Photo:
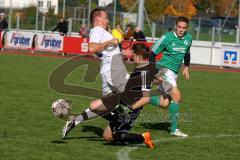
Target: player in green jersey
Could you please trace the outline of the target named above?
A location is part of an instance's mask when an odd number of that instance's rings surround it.
[[[162,94],[159,96],[154,96],[148,97],[137,103],[132,106],[133,110],[140,107],[147,103],[152,104],[156,106],[160,106],[163,108],[169,108],[171,124],[171,132],[170,130],[171,135],[182,137],[187,137],[188,135],[179,130],[177,120],[179,109],[179,104],[181,100],[181,94],[179,89],[177,86],[177,76],[180,69],[183,61],[184,61],[185,66],[183,70],[183,76],[189,81],[189,75],[190,53],[190,48],[192,41],[192,36],[187,32],[188,24],[188,18],[181,16],[176,19],[176,23],[175,28],[173,31],[167,33],[160,38],[152,47],[152,52],[150,56],[150,61],[155,61],[155,56],[161,52],[163,53],[163,57],[156,63],[156,68],[159,70],[158,75],[162,79],[162,83],[158,87],[158,91]]]

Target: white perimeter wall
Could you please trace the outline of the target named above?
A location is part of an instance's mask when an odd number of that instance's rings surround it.
[[[215,65],[213,66],[223,66],[240,67],[240,56],[239,47],[237,47],[236,48],[235,43],[223,43],[217,42],[213,44],[211,43],[213,42],[201,41],[193,41],[192,46],[190,51],[191,55],[191,63],[194,64]],[[224,63],[224,51],[236,51],[238,56],[237,59],[237,64],[231,65],[233,64],[228,64]]]

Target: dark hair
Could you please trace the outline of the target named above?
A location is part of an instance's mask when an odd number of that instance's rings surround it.
[[[129,23],[127,26],[126,24],[126,29],[128,27],[132,28],[132,27]]]
[[[134,54],[139,56],[140,55],[144,60],[145,58],[145,60],[149,58],[150,50],[150,49],[146,44],[142,43],[137,43],[132,46],[132,51],[133,49]]]
[[[177,26],[178,22],[186,22],[188,25],[189,21],[188,18],[187,18],[183,16],[179,16],[176,20],[176,24]]]
[[[96,16],[100,16],[102,11],[105,12],[107,11],[103,8],[97,7],[99,8],[96,8],[91,11],[90,17],[90,21],[93,25],[94,20]]]

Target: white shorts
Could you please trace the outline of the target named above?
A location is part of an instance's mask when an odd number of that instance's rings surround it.
[[[178,75],[176,74],[171,70],[167,69],[165,73],[164,72],[163,77],[164,81],[165,81],[172,85],[173,86],[177,86],[177,79]]]
[[[101,75],[102,83],[102,95],[105,96],[110,93],[112,92],[112,88],[113,84],[111,78],[110,71],[107,72],[99,74]]]
[[[177,76],[178,78],[177,74],[176,74],[172,71],[167,68],[163,68],[159,70],[158,75],[162,77],[163,78],[163,82],[160,84],[159,84],[157,88],[160,93],[164,95],[168,95],[170,91],[171,91],[173,86],[175,86],[176,88],[177,84]]]

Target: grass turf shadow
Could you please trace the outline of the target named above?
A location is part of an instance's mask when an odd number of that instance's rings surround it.
[[[170,133],[170,130],[171,124],[167,122],[159,122],[157,123],[140,123],[140,127],[141,126],[147,129],[152,130],[159,130],[168,131],[166,132]]]

